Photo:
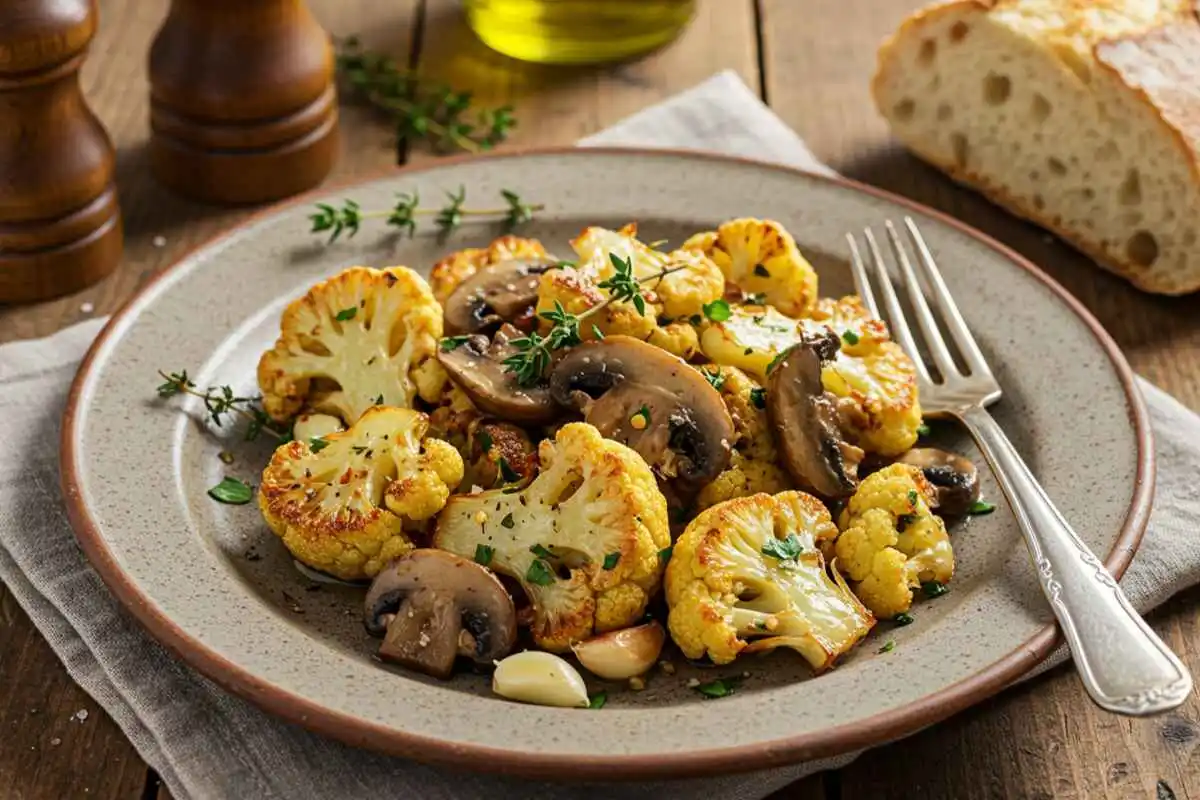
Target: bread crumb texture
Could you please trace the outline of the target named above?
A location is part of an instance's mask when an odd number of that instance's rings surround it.
[[[1048,228],[1146,291],[1178,295],[1200,289],[1200,85],[1200,2],[1196,0],[955,0],[918,11],[882,46],[872,94],[897,137],[919,156],[1016,213]]]

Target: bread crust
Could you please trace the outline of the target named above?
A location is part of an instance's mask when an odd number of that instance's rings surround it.
[[[1200,187],[1200,0],[1194,1],[1192,9],[1168,24],[1155,26],[1136,34],[1102,40],[1091,48],[1097,65],[1149,110],[1188,166],[1193,184]],[[914,143],[906,142],[908,149],[961,184],[974,189],[1012,213],[1049,230],[1095,260],[1101,266],[1147,292],[1171,295],[1186,294],[1200,290],[1200,264],[1190,275],[1171,280],[1162,275],[1149,275],[1120,249],[1102,245],[1064,227],[1060,218],[1036,210],[981,174],[962,167]],[[922,8],[904,20],[896,32],[881,45],[870,90],[877,107],[886,116],[882,93],[885,69],[892,45],[907,35],[918,36],[920,28],[946,14],[987,14],[1003,0],[951,0]]]

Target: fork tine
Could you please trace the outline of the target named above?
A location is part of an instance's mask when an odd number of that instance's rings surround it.
[[[855,238],[852,234],[847,234],[846,238],[849,245],[851,256],[851,269],[856,291],[868,312],[876,319],[882,318],[870,284],[869,276],[860,254]]]
[[[944,378],[961,373],[954,360],[937,325],[936,320],[924,296],[923,289],[896,229],[890,220],[886,220],[885,225],[892,248],[900,264],[902,275],[910,301],[934,362]]]
[[[919,380],[927,385],[932,383],[929,374],[918,349],[903,311],[874,236],[870,228],[865,228],[864,234],[875,268],[879,285],[887,307],[891,330],[894,336],[913,362]]]
[[[905,216],[905,225],[923,266],[925,275],[931,287],[934,301],[941,313],[943,321],[972,374],[991,377],[991,371],[975,339],[956,305],[924,239],[912,218]]]

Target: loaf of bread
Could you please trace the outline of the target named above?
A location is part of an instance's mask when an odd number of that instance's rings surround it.
[[[872,89],[875,101],[896,135],[915,154],[1017,214],[1046,227],[1144,291],[1179,295],[1200,289],[1200,0],[953,0],[928,7],[910,16],[882,47]]]

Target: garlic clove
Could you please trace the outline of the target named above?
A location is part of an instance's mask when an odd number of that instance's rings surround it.
[[[586,686],[578,671],[563,659],[550,653],[539,651],[523,651],[509,656],[498,662],[493,677],[493,691],[502,697],[532,704],[563,707],[588,707],[589,701]]]
[[[657,660],[665,642],[665,630],[656,620],[642,625],[610,632],[573,645],[572,650],[579,661],[585,668],[599,677],[614,680],[623,680],[646,673]]]
[[[296,419],[293,428],[293,439],[307,443],[312,439],[343,431],[344,425],[340,419],[331,415],[316,413],[304,413]]]

